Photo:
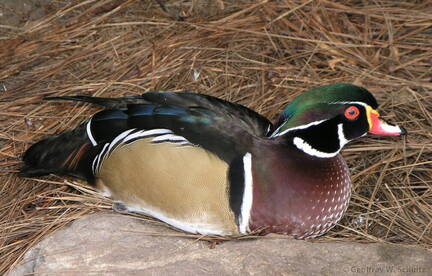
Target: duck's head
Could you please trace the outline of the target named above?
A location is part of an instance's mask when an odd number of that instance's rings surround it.
[[[377,102],[373,95],[366,89],[350,84],[332,84],[311,89],[296,97],[284,110],[280,117],[275,129],[270,137],[273,139],[282,139],[291,143],[301,150],[310,155],[325,158],[336,156],[346,143],[369,133],[383,135],[399,136],[407,134],[403,127],[388,124],[379,117],[379,113],[375,110],[378,106]]]

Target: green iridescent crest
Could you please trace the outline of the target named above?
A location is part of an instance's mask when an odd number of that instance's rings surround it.
[[[297,97],[291,102],[287,106],[284,110],[279,119],[277,132],[274,134],[282,133],[288,129],[331,118],[340,112],[344,105],[342,103],[339,108],[333,103],[356,102],[361,102],[370,105],[374,110],[377,106],[377,102],[370,92],[363,88],[350,84],[338,83],[334,84],[326,85],[308,90]]]

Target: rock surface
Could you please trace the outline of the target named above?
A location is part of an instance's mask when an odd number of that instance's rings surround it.
[[[332,243],[322,243],[293,240],[284,236],[272,235],[263,238],[223,242],[211,248],[210,243],[189,238],[175,236],[178,234],[164,226],[139,220],[131,217],[114,214],[91,215],[81,219],[47,237],[27,253],[21,263],[9,272],[8,276],[27,275],[175,275],[408,275],[432,275],[432,252],[422,248],[384,244]]]

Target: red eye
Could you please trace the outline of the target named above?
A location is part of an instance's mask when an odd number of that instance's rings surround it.
[[[350,106],[345,110],[344,114],[347,119],[352,120],[356,119],[359,115],[360,113],[359,109],[355,106]]]

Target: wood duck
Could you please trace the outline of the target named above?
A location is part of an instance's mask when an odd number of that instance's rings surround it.
[[[363,88],[349,84],[331,84],[308,90],[296,98],[286,107],[275,125],[259,114],[243,106],[206,95],[192,93],[148,92],[140,96],[109,98],[78,96],[52,97],[48,99],[81,101],[105,106],[104,110],[95,114],[91,119],[74,129],[38,142],[29,148],[23,158],[25,164],[20,175],[29,177],[46,175],[51,173],[78,177],[86,180],[100,191],[115,200],[114,209],[143,213],[154,217],[184,231],[206,235],[241,235],[259,231],[264,234],[273,232],[287,234],[299,239],[315,237],[324,234],[340,220],[348,205],[351,192],[351,183],[348,167],[339,153],[345,144],[368,133],[397,136],[407,134],[402,127],[390,125],[380,119],[376,109],[378,105],[372,94]]]

